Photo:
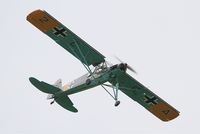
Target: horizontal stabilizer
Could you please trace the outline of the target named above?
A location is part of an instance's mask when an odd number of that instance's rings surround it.
[[[64,94],[62,94],[58,96],[59,97],[54,100],[59,104],[59,105],[68,110],[72,112],[78,112],[78,110],[74,107],[72,102],[68,96]]]
[[[32,77],[29,78],[29,79],[32,84],[41,91],[45,93],[52,94],[54,94],[62,90],[60,90],[60,89],[56,87],[42,81],[40,81]]]

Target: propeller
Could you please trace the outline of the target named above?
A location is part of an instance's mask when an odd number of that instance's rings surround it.
[[[120,62],[128,66],[126,67],[132,72],[136,74],[138,73],[131,67],[131,66],[124,62],[119,58],[116,56],[114,57]]]

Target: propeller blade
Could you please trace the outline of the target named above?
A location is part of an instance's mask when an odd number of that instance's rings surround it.
[[[127,68],[134,73],[137,74],[137,73],[131,66],[127,65]]]
[[[136,74],[138,73],[131,67],[131,66],[127,64],[127,68],[132,72]],[[116,56],[115,57],[119,62],[124,63],[121,59]]]
[[[119,62],[124,63],[121,59],[116,56],[115,57]]]

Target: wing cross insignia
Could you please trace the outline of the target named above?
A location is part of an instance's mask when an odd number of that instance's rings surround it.
[[[145,94],[144,96],[144,100],[146,103],[156,105],[157,104],[157,100],[159,100],[154,96],[152,96],[150,97]]]
[[[67,33],[66,34],[67,30],[64,28],[58,28],[57,27],[53,28],[54,30],[54,34],[57,36],[66,37]]]

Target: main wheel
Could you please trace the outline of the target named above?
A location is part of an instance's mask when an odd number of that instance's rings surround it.
[[[120,101],[116,101],[115,103],[115,107],[117,107],[120,103]]]

